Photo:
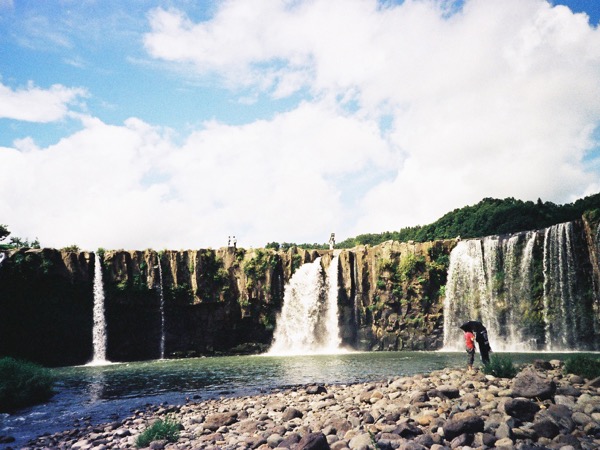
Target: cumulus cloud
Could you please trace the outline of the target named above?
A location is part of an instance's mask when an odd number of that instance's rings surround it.
[[[48,89],[43,89],[30,82],[25,88],[14,90],[7,86],[0,83],[0,119],[11,119],[30,122],[46,123],[60,120],[64,118],[69,111],[69,106],[76,102],[81,98],[87,95],[86,89],[78,88],[70,88],[57,84],[53,85]]]
[[[598,166],[591,163],[598,154],[598,143],[594,136],[600,117],[600,31],[590,26],[584,14],[574,14],[565,6],[553,6],[545,0],[467,0],[460,9],[457,2],[407,0],[400,4],[384,3],[373,0],[251,1],[223,1],[211,20],[195,23],[180,10],[154,9],[149,16],[151,30],[145,37],[145,47],[151,56],[174,63],[192,64],[199,74],[218,74],[225,85],[256,88],[277,97],[286,96],[306,87],[313,97],[333,99],[357,117],[389,121],[388,151],[394,155],[395,174],[358,195],[358,206],[353,210],[354,232],[375,232],[433,221],[448,210],[478,201],[484,196],[570,201],[597,188]]]
[[[600,30],[589,26],[587,17],[543,0],[468,0],[461,2],[430,0],[406,0],[400,4],[373,0],[231,0],[219,2],[212,17],[196,22],[182,10],[157,8],[148,13],[149,31],[142,40],[149,55],[177,68],[184,67],[239,94],[240,99],[290,99],[288,109],[242,125],[209,120],[185,135],[133,118],[114,126],[92,116],[81,116],[81,130],[48,147],[40,147],[32,138],[23,138],[0,150],[0,217],[9,217],[15,235],[40,238],[44,245],[62,246],[76,243],[84,247],[177,248],[223,245],[227,235],[236,235],[241,246],[261,246],[270,241],[325,242],[332,231],[341,239],[361,233],[390,230],[433,221],[448,211],[490,197],[551,200],[562,203],[599,190],[598,128],[600,113]],[[0,85],[0,117],[41,122],[60,120],[86,94],[83,90],[56,85],[46,90],[31,85],[19,91]]]
[[[343,195],[353,184],[336,184],[338,177],[351,176],[368,165],[374,173],[385,172],[394,160],[375,123],[349,118],[322,104],[303,104],[294,111],[277,115],[274,119],[240,126],[209,122],[178,145],[174,143],[169,132],[132,118],[120,126],[106,124],[96,118],[84,117],[81,131],[47,148],[39,148],[31,140],[20,141],[12,148],[0,148],[0,162],[4,174],[0,181],[0,217],[20,218],[11,224],[11,231],[20,236],[38,236],[43,244],[58,247],[76,243],[90,250],[101,246],[109,248],[179,248],[223,245],[227,235],[236,235],[241,246],[262,246],[272,240],[289,241],[289,236],[297,236],[300,241],[320,238],[317,242],[325,242],[328,235],[321,235],[333,226],[344,228]]]

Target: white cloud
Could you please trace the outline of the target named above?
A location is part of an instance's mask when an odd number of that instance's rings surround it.
[[[26,88],[14,90],[0,83],[0,119],[4,118],[30,122],[46,123],[60,120],[64,118],[69,111],[69,106],[88,94],[85,89],[77,88],[70,88],[57,84],[53,85],[48,89],[37,88],[31,81]]]
[[[242,126],[233,126],[212,122],[192,134],[180,145],[174,145],[168,130],[161,130],[132,117],[122,126],[111,126],[91,117],[84,117],[82,130],[47,148],[39,148],[29,140],[20,141],[14,148],[0,148],[0,163],[4,174],[0,181],[0,217],[11,218],[10,229],[18,236],[39,237],[43,245],[59,247],[75,243],[86,248],[180,248],[224,245],[227,235],[235,234],[241,246],[261,246],[273,240],[326,241],[330,230],[345,228],[342,195],[353,185],[337,184],[337,177],[352,176],[367,165],[375,171],[386,171],[392,160],[387,146],[374,123],[344,116],[324,105],[304,104],[294,111],[278,115],[272,121],[261,121]]]
[[[392,123],[388,144],[395,159],[396,175],[367,191],[361,208],[354,212],[355,232],[377,232],[435,220],[448,210],[476,202],[485,196],[570,201],[597,188],[598,168],[584,162],[585,156],[599,146],[592,136],[600,120],[600,30],[590,27],[585,16],[541,0],[467,0],[461,10],[449,15],[453,2],[407,0],[398,5],[368,0],[256,1],[224,1],[211,20],[194,24],[182,11],[155,9],[150,15],[151,32],[145,36],[145,47],[151,56],[176,63],[192,63],[200,74],[219,74],[226,85],[260,88],[276,97],[290,95],[304,86],[320,98],[338,99],[341,105],[352,105],[358,117],[380,118],[392,114]]]
[[[600,30],[590,27],[585,17],[540,0],[467,0],[461,10],[450,15],[452,1],[406,0],[400,5],[372,0],[231,0],[219,3],[213,18],[196,24],[180,10],[154,9],[149,15],[151,31],[143,37],[147,53],[177,67],[181,65],[240,93],[240,101],[282,99],[303,93],[305,99],[290,110],[238,126],[213,120],[174,140],[172,132],[133,118],[118,126],[69,111],[87,92],[58,85],[45,90],[32,85],[17,91],[0,84],[0,117],[39,122],[57,121],[68,115],[82,120],[82,130],[42,149],[32,138],[19,139],[9,148],[0,148],[0,214],[18,237],[39,237],[44,245],[62,246],[76,243],[87,248],[176,248],[224,245],[226,236],[236,234],[240,246],[261,246],[270,241],[324,242],[333,230],[339,239],[365,232],[377,232],[433,221],[449,210],[492,196],[563,202],[600,190],[596,139],[600,116]]]

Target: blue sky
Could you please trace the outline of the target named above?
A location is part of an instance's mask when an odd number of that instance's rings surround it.
[[[230,235],[236,235],[240,246],[262,246],[268,242],[326,242],[331,231],[341,240],[360,233],[385,231],[431,222],[448,211],[490,197],[567,202],[600,191],[599,133],[600,107],[600,8],[597,1],[493,0],[408,0],[401,2],[366,0],[240,0],[218,1],[84,0],[38,1],[0,0],[0,220],[17,236],[40,239],[42,245],[143,249],[221,247]]]

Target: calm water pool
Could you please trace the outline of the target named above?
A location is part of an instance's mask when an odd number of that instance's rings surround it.
[[[85,366],[54,369],[57,379],[55,396],[46,404],[24,409],[15,414],[0,414],[0,435],[14,436],[18,441],[9,445],[16,447],[39,435],[73,428],[74,421],[89,417],[93,424],[121,420],[130,415],[132,410],[142,408],[149,403],[183,404],[188,399],[203,399],[254,394],[286,386],[315,383],[330,384],[345,384],[386,379],[398,376],[429,372],[446,367],[464,367],[466,359],[465,353],[423,352],[372,352],[332,355],[280,357],[264,356],[222,357],[124,363],[101,366]],[[568,354],[511,353],[514,363],[529,362],[537,358],[550,359],[564,359]]]

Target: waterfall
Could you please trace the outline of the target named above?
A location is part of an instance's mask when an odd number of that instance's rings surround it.
[[[575,281],[573,248],[572,246],[573,226],[570,222],[553,226],[546,229],[544,237],[544,255],[543,259],[544,275],[544,318],[546,325],[545,332],[546,350],[565,350],[573,348],[576,342],[576,334],[575,302],[573,289]]]
[[[160,306],[161,329],[160,346],[160,359],[164,359],[165,351],[165,308],[164,299],[163,276],[160,256],[158,256],[159,282]]]
[[[94,264],[94,274],[93,291],[94,295],[93,316],[93,358],[91,364],[104,364],[108,362],[106,358],[106,348],[107,342],[104,297],[104,288],[102,276],[102,267],[100,257],[96,252]]]
[[[282,310],[278,318],[272,345],[268,352],[269,355],[327,354],[339,352],[340,339],[337,308],[338,294],[338,258],[334,257],[325,277],[321,263],[321,258],[317,258],[313,263],[307,263],[301,266],[294,274],[285,288]]]
[[[542,230],[516,234],[504,237],[496,236],[459,242],[451,253],[444,307],[444,348],[448,350],[463,350],[461,324],[469,320],[479,320],[487,327],[492,348],[496,351],[567,351],[577,349],[597,349],[595,337],[600,326],[597,316],[598,302],[594,295],[593,280],[578,275],[578,267],[586,263],[577,261],[576,247],[580,243],[575,239],[585,239],[574,232],[575,223],[569,222],[552,226]],[[594,246],[590,251],[597,252],[598,234]]]
[[[339,327],[338,299],[339,283],[338,277],[339,271],[339,256],[334,256],[327,271],[327,282],[328,288],[326,306],[326,321],[324,342],[326,347],[325,349],[327,353],[338,352],[341,342]]]
[[[497,236],[460,241],[451,253],[444,305],[444,350],[463,350],[462,330],[458,327],[463,323],[470,320],[479,320],[487,327],[492,349],[496,351],[525,351],[534,349],[537,343],[524,337],[523,314],[531,300],[531,281],[533,248],[535,241],[535,232],[510,236],[507,240]]]
[[[463,323],[469,320],[475,320],[479,318],[480,300],[487,290],[483,257],[483,248],[480,240],[463,240],[451,251],[444,304],[444,350],[463,350],[462,332],[458,327]]]
[[[0,252],[0,267],[1,267],[3,262],[6,257],[6,254],[2,252]]]

